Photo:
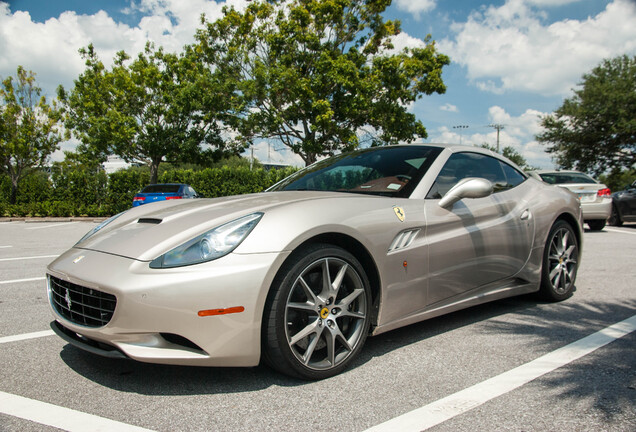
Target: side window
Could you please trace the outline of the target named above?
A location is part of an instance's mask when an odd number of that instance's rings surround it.
[[[515,187],[521,183],[526,180],[526,176],[513,167],[504,162],[500,162],[503,168],[507,181],[507,188],[511,188]]]
[[[462,179],[472,177],[478,177],[488,179],[493,185],[495,193],[510,188],[508,180],[501,163],[498,159],[478,153],[465,152],[452,154],[439,174],[427,196],[430,199],[437,199],[441,198],[455,185]],[[521,176],[523,181],[525,177]]]

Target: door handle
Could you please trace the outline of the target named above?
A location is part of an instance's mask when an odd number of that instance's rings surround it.
[[[531,215],[531,212],[527,209],[523,211],[520,217],[521,220],[529,220]]]

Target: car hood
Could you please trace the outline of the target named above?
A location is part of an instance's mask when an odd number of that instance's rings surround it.
[[[133,208],[123,213],[96,233],[85,240],[78,243],[75,247],[103,252],[143,261],[151,261],[162,254],[211,229],[242,216],[256,212],[266,212],[272,208],[296,204],[304,201],[333,198],[349,199],[359,196],[345,193],[323,192],[272,192],[210,199],[180,200],[158,202]]]

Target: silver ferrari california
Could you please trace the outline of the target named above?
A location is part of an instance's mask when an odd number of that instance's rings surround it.
[[[579,201],[572,192],[531,179],[510,161],[491,151],[472,147],[436,145],[405,145],[369,148],[335,156],[301,170],[262,193],[212,199],[169,201],[137,207],[104,221],[47,267],[48,294],[55,319],[51,328],[69,343],[96,354],[155,363],[210,366],[255,366],[262,360],[283,373],[307,379],[323,379],[345,370],[360,351],[368,335],[374,335],[449,312],[501,298],[535,292],[550,301],[560,301],[572,295],[582,247],[582,219]]]

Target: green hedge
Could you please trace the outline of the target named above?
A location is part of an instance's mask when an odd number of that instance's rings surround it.
[[[134,170],[122,170],[108,175],[103,172],[92,172],[80,169],[58,170],[50,175],[43,172],[35,172],[22,180],[19,187],[17,203],[13,205],[9,204],[10,182],[6,175],[0,175],[0,216],[9,217],[38,217],[51,216],[55,217],[86,216],[102,217],[118,213],[131,207],[133,196],[150,182],[148,171]],[[259,192],[281,180],[295,171],[294,169],[264,171],[263,169],[250,170],[242,167],[234,168],[222,167],[197,171],[180,169],[167,171],[160,176],[159,183],[188,183],[203,197],[209,198]]]

